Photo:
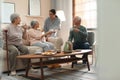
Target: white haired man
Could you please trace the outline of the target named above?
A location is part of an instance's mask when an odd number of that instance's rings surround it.
[[[71,43],[74,39],[73,46],[73,50],[78,49],[89,49],[89,44],[87,40],[87,34],[88,36],[87,29],[83,26],[81,24],[81,18],[78,16],[76,16],[73,21],[74,25],[74,27],[70,30],[69,37],[69,41],[71,41]],[[84,54],[83,57],[86,57],[88,55]],[[84,65],[86,62],[84,59],[83,61]],[[73,64],[77,64],[77,62],[73,62]],[[74,57],[76,56],[72,56],[70,57]]]

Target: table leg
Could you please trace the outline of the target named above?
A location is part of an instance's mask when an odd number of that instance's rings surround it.
[[[41,80],[44,80],[44,76],[43,67],[43,62],[41,57],[40,59],[40,63],[41,75]]]
[[[75,67],[74,66],[73,61],[72,64],[71,68]]]
[[[28,59],[28,63],[26,67],[26,72],[25,76],[28,77],[28,73],[30,68],[31,60],[32,59]]]
[[[90,71],[90,67],[89,63],[88,56],[89,53],[88,52],[86,58],[85,56],[86,60],[88,69],[88,71]]]

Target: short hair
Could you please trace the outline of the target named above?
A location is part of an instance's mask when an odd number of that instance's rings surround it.
[[[78,20],[76,21],[81,21],[81,18],[78,16],[77,15],[74,19]]]
[[[20,15],[16,13],[14,13],[10,15],[10,21],[13,23],[16,18],[20,17]]]
[[[30,24],[33,29],[34,27],[38,22],[39,21],[33,20],[32,20]]]

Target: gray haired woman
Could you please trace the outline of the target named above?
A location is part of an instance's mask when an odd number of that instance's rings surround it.
[[[18,15],[20,14],[13,13],[12,15],[11,13],[10,19],[11,23],[8,25],[6,29],[7,29],[8,35],[7,33],[8,44],[9,58],[10,68],[11,72],[10,75],[16,75],[16,56],[18,55],[29,54],[29,52],[27,48],[25,48],[27,47],[23,45],[22,38],[25,38],[26,36],[26,26],[25,24],[23,28],[21,26],[17,26],[20,24],[21,20],[20,16]],[[27,61],[25,60],[23,60],[23,62],[26,66]],[[24,30],[22,29],[24,28]]]
[[[39,30],[36,29],[39,28],[39,22],[34,20],[32,21],[31,22],[31,27],[33,28],[29,29],[28,33],[30,41],[30,45],[34,46],[38,46],[43,48],[43,51],[54,50],[55,50],[54,45],[52,43],[48,42],[46,42],[44,38],[45,38],[45,36],[50,34],[54,32],[52,31],[50,31],[44,34],[41,34],[43,33]],[[43,39],[44,39],[44,40],[43,41]]]

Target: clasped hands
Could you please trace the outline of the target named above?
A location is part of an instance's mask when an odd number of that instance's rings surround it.
[[[77,32],[81,31],[77,28],[73,28],[73,31]]]

